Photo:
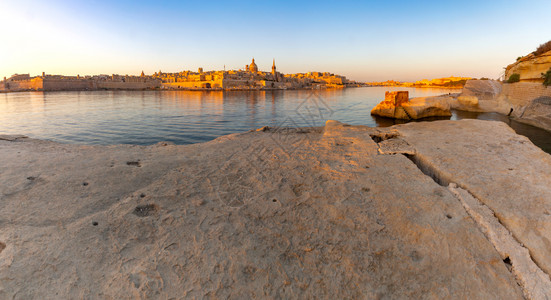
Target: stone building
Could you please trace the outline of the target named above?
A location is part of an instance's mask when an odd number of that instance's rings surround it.
[[[249,71],[253,73],[257,73],[258,72],[258,68],[255,62],[255,60],[253,57],[251,64],[249,66]]]

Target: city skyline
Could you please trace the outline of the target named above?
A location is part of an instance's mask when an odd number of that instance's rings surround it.
[[[264,2],[242,1],[238,3],[211,2],[207,3],[166,1],[161,4],[153,4],[140,1],[91,1],[84,3],[55,0],[44,3],[34,1],[0,2],[0,26],[4,27],[3,45],[0,49],[0,76],[10,77],[14,73],[83,75],[106,74],[152,74],[157,71],[172,72],[202,68],[206,70],[240,69],[254,56],[260,70],[269,71],[274,57],[281,73],[331,72],[358,81],[382,81],[390,79],[405,81],[454,76],[499,78],[505,67],[518,57],[529,53],[550,38],[542,28],[551,28],[551,19],[545,17],[551,7],[551,2],[537,1],[529,6],[520,6],[511,1],[444,3],[438,1],[378,3],[347,1],[338,4],[324,1],[294,3],[286,1]]]

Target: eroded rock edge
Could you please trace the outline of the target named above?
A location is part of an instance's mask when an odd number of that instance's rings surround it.
[[[536,300],[543,299],[551,299],[551,280],[548,274],[541,269],[532,258],[527,248],[523,246],[503,224],[499,220],[491,209],[467,190],[458,186],[451,178],[438,170],[421,155],[415,153],[414,155],[402,153],[408,158],[426,175],[430,177],[437,183],[448,188],[452,194],[462,205],[470,217],[474,220],[478,227],[488,240],[494,247],[505,263],[510,265],[509,269],[521,287],[524,295],[528,299],[532,299]]]

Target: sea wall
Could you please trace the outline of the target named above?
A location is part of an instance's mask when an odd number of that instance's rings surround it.
[[[50,91],[73,90],[90,90],[96,88],[95,81],[90,79],[78,79],[74,80],[60,79],[51,79],[47,78],[43,80],[43,86],[40,88],[44,91]]]
[[[129,90],[152,89],[161,87],[161,82],[157,80],[152,81],[138,82],[124,82],[102,81],[96,81],[97,89],[114,89]]]
[[[41,78],[32,78],[34,79],[25,80],[21,80],[7,81],[3,82],[0,86],[0,91],[15,91],[38,90],[42,90],[43,86],[43,79]]]
[[[121,81],[116,81],[96,80],[87,78],[77,79],[55,78],[45,78],[38,77],[28,80],[6,81],[0,82],[0,91],[6,92],[29,91],[27,90],[48,91],[87,90],[108,89],[134,90],[151,89],[158,88],[162,85],[160,80],[134,81],[129,82]]]
[[[216,88],[218,89],[223,87],[223,80],[206,80],[204,81],[190,81],[174,82],[162,83],[162,87],[172,89],[202,89],[211,88],[215,89]]]
[[[525,106],[535,99],[543,97],[551,97],[551,87],[547,87],[540,83],[526,82],[519,82],[515,83],[506,83],[502,85],[501,97],[503,97],[507,100],[512,104],[516,106]]]

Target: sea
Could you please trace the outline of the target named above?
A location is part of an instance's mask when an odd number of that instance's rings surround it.
[[[357,88],[303,90],[244,91],[176,91],[162,90],[140,91],[74,91],[52,92],[21,92],[0,94],[0,134],[20,134],[35,138],[73,144],[97,144],[102,145],[125,144],[148,145],[164,141],[180,144],[189,144],[209,141],[221,136],[260,128],[264,126],[277,127],[310,127],[323,126],[326,120],[336,120],[353,125],[388,126],[405,122],[372,116],[369,111],[384,98],[385,91],[408,90],[410,97],[432,96],[460,92],[456,89],[410,88],[398,87],[359,87]],[[508,117],[494,113],[473,113],[454,111],[451,118],[434,118],[428,121],[439,119],[473,119],[496,120],[507,123],[518,133],[526,136],[546,152],[551,153],[551,133],[535,127],[519,123]]]

